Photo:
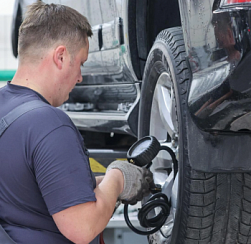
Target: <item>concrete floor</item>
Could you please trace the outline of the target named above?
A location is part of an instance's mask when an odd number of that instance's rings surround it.
[[[123,228],[106,228],[104,231],[103,238],[104,236],[104,242],[107,244],[148,244],[147,237],[145,236],[139,235],[133,232],[127,227]]]
[[[112,217],[105,230],[104,231],[104,240],[106,244],[148,244],[147,237],[145,236],[139,235],[133,232],[127,225],[124,219],[124,206],[122,203],[115,212]],[[141,208],[141,203],[137,203],[136,205],[129,205],[128,208],[128,212],[129,218],[133,226],[137,228],[142,230],[138,221],[137,216],[138,212],[138,208]]]

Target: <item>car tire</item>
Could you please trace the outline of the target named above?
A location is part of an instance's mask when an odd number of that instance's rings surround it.
[[[190,73],[187,65],[183,34],[181,27],[176,27],[162,31],[157,37],[148,57],[143,77],[139,110],[138,137],[141,138],[148,135],[154,136],[161,142],[169,146],[175,154],[178,161],[178,173],[174,182],[169,179],[172,174],[172,164],[170,158],[162,153],[156,157],[151,168],[156,183],[162,185],[162,191],[166,193],[171,200],[171,212],[173,216],[169,217],[161,229],[148,237],[149,243],[154,244],[162,244],[166,243],[177,244],[214,244],[251,243],[251,173],[217,173],[199,172],[193,169],[189,161],[189,152],[187,146],[191,139],[187,137],[190,121],[187,101],[190,78]]]

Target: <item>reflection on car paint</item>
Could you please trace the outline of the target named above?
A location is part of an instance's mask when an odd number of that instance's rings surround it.
[[[216,1],[207,0],[205,1],[180,1],[181,8],[184,15],[183,18],[184,28],[186,35],[187,54],[192,73],[192,77],[191,86],[189,94],[189,109],[193,118],[196,123],[202,130],[211,131],[240,131],[249,129],[246,124],[250,116],[244,116],[251,111],[251,90],[250,47],[250,8],[239,8],[225,9],[215,5]],[[245,118],[243,124],[240,121],[242,117]],[[239,121],[237,126],[236,120]]]

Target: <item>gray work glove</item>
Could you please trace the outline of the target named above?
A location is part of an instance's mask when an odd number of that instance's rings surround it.
[[[153,183],[153,176],[150,170],[136,166],[127,162],[128,161],[122,161],[118,160],[113,162],[107,167],[106,173],[107,172],[112,169],[118,169],[123,173],[124,179],[124,187],[123,192],[119,195],[119,199],[123,203],[132,204],[132,205],[137,203],[137,202],[142,200],[145,196],[149,195],[150,191],[150,187]]]

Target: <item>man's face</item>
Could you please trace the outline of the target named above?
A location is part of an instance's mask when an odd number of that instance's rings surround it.
[[[86,61],[88,57],[89,43],[87,39],[85,47],[80,49],[81,50],[77,51],[75,55],[69,55],[66,63],[64,69],[65,67],[65,74],[62,81],[61,80],[60,88],[61,92],[60,93],[60,99],[63,99],[59,102],[61,103],[60,105],[64,102],[69,99],[69,94],[75,86],[77,82],[78,83],[82,82],[81,67]]]

